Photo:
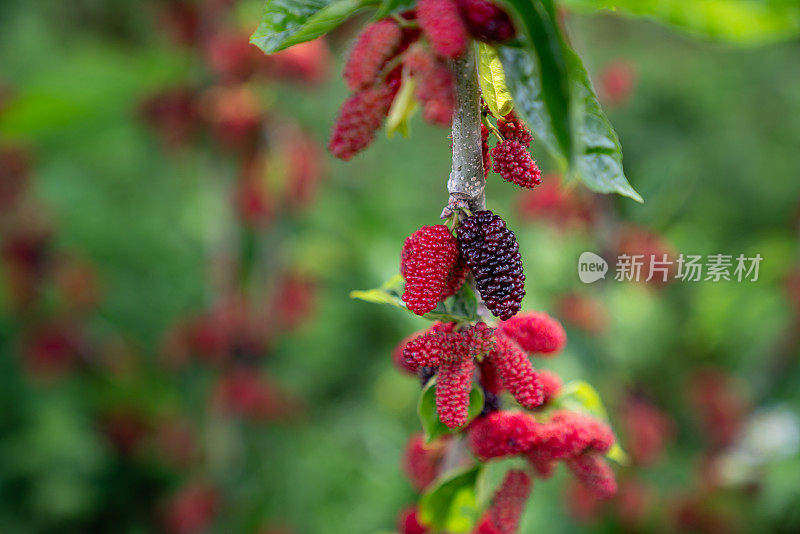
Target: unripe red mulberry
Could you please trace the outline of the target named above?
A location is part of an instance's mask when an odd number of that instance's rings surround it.
[[[420,47],[416,47],[407,56],[404,64],[409,70],[416,83],[415,96],[422,106],[422,117],[429,123],[444,127],[451,127],[455,102],[454,81],[452,72],[445,63],[439,60]]]
[[[511,470],[507,474],[493,498],[492,503],[486,514],[486,518],[498,534],[515,534],[518,529],[520,518],[525,509],[525,505],[531,491],[532,482],[528,474],[521,470]]]
[[[504,117],[497,120],[497,127],[504,139],[508,141],[515,141],[528,148],[533,139],[532,134],[526,125],[512,112]]]
[[[475,421],[470,427],[468,437],[470,450],[479,458],[485,461],[493,458],[523,453],[541,440],[544,427],[531,416],[522,412],[497,411]]]
[[[460,332],[467,345],[469,357],[474,358],[482,357],[494,349],[496,345],[494,335],[494,330],[481,321],[465,330]]]
[[[539,477],[543,479],[549,479],[553,474],[556,467],[556,462],[552,459],[548,453],[544,452],[539,447],[533,447],[524,453],[529,463]]]
[[[551,371],[541,370],[538,373],[539,379],[542,385],[542,389],[544,398],[544,404],[551,402],[559,393],[563,385],[561,378],[558,375]]]
[[[479,363],[480,373],[480,382],[483,388],[488,392],[497,395],[503,390],[502,380],[494,363],[489,358],[485,358]]]
[[[368,88],[354,94],[344,102],[332,131],[328,146],[330,151],[335,157],[345,160],[349,160],[356,154],[368,146],[373,140],[375,132],[379,129],[390,108],[399,85],[393,82],[386,85]]]
[[[418,511],[415,506],[411,506],[401,511],[397,520],[397,526],[399,534],[426,534],[430,531],[428,528],[421,524],[418,518]]]
[[[441,56],[448,58],[455,58],[461,56],[466,50],[469,42],[469,38],[465,25],[461,18],[458,7],[453,0],[418,0],[416,13],[419,23],[423,31],[430,42],[434,51]]]
[[[444,323],[436,322],[428,331],[409,340],[404,345],[403,354],[406,365],[411,369],[415,371],[422,367],[438,367],[441,363],[444,355],[449,355],[458,350],[457,345],[459,341],[459,336],[453,333],[454,323]]]
[[[469,400],[475,361],[470,357],[464,357],[458,360],[442,362],[438,373],[436,397],[438,414],[441,422],[450,428],[458,428],[467,423]]]
[[[489,144],[488,145],[489,131],[485,124],[481,123],[482,157],[483,161],[484,179],[486,179],[490,170],[492,166]]]
[[[493,159],[493,171],[501,175],[504,180],[525,188],[531,189],[541,183],[541,172],[523,144],[512,140],[504,140],[496,145],[490,152]]]
[[[401,270],[406,280],[405,291],[402,298],[409,310],[418,315],[422,315],[436,308],[448,284],[448,276],[456,265],[458,258],[458,242],[445,225],[435,225],[423,227],[406,239],[401,256]]]
[[[525,293],[524,286],[525,277],[523,273],[522,262],[515,234],[507,228],[505,222],[490,211],[486,210],[476,212],[461,223],[457,230],[458,240],[462,256],[468,265],[476,281],[476,285],[488,309],[496,316],[504,320],[508,319],[518,312]]]
[[[409,439],[404,452],[402,460],[402,464],[403,470],[414,488],[421,493],[436,477],[439,462],[442,458],[443,452],[443,442],[439,441],[429,445],[425,445],[425,440],[421,434],[415,434]]]
[[[395,348],[392,353],[392,360],[396,368],[400,371],[413,376],[416,376],[417,367],[410,364],[406,361],[404,353],[406,347],[408,343],[422,335],[422,333],[415,333],[402,340]]]
[[[576,412],[562,410],[554,413],[550,420],[544,426],[543,439],[535,445],[540,459],[545,460],[549,459],[554,460],[569,458],[590,451],[604,453],[609,450],[614,441],[614,437],[608,425],[590,416]]]
[[[471,35],[478,40],[490,43],[499,43],[507,41],[513,37],[516,32],[508,14],[495,3],[485,0],[457,0],[462,17]]]
[[[568,467],[577,480],[598,499],[607,499],[613,497],[617,491],[617,484],[612,469],[599,453],[593,452],[587,452],[571,458],[566,461]]]
[[[530,409],[540,406],[544,401],[542,385],[537,373],[534,369],[527,355],[515,341],[503,335],[496,335],[496,349],[489,353],[489,357],[497,368],[505,387],[523,407]]]
[[[367,88],[377,82],[381,70],[388,60],[394,56],[400,45],[402,37],[402,31],[398,24],[392,19],[384,19],[367,26],[362,30],[350,52],[344,67],[343,76],[348,88],[352,91],[356,91]]]
[[[566,332],[561,324],[544,312],[525,312],[502,322],[498,326],[498,331],[516,341],[525,351],[543,356],[548,355],[553,355],[563,349],[566,343]]]

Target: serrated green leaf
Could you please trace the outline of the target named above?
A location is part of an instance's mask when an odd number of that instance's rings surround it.
[[[456,470],[445,475],[437,484],[422,495],[419,502],[419,517],[422,523],[434,530],[441,530],[453,533],[466,533],[471,531],[480,516],[475,497],[475,483],[478,471],[478,467],[471,467],[466,469]]]
[[[417,107],[417,103],[414,97],[415,83],[413,79],[404,73],[401,87],[391,106],[386,122],[386,132],[388,137],[391,138],[395,132],[400,132],[404,137],[408,137],[409,131],[409,120]]]
[[[426,443],[430,443],[438,437],[458,431],[460,429],[451,429],[441,422],[438,413],[436,405],[436,385],[435,381],[431,381],[422,391],[419,399],[417,412],[425,435]],[[473,387],[470,393],[467,422],[465,425],[472,421],[480,414],[483,409],[484,401],[484,395],[482,389],[478,387]]]
[[[689,32],[696,35],[737,44],[756,44],[772,42],[792,37],[800,34],[800,4],[791,0],[593,0],[564,0],[565,4],[573,8],[584,11],[597,10],[618,10],[630,15],[647,17]]]
[[[570,162],[574,152],[573,105],[568,68],[564,48],[564,43],[556,16],[555,8],[552,0],[504,0],[505,4],[510,7],[528,44],[525,48],[517,50],[535,64],[535,69],[538,74],[536,91],[549,119],[550,144],[563,161]],[[524,96],[516,93],[513,86],[520,90],[520,83],[512,84],[508,67],[503,60],[507,79],[515,104],[519,108]]]
[[[312,40],[334,29],[359,10],[370,5],[375,5],[376,0],[267,0],[260,24],[249,40],[267,53],[273,53],[303,42]]]
[[[513,102],[506,83],[503,67],[495,47],[484,43],[478,43],[479,52],[478,67],[479,82],[483,98],[495,118],[505,116],[513,110]]]

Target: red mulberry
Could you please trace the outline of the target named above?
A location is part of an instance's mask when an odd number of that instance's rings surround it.
[[[486,210],[477,212],[463,221],[457,229],[458,240],[462,256],[468,265],[476,281],[477,287],[488,309],[496,316],[506,321],[519,311],[522,299],[525,295],[524,284],[525,278],[515,234],[507,228],[505,222],[490,211]]]
[[[553,474],[556,467],[556,462],[546,453],[536,447],[534,447],[526,451],[525,455],[531,466],[539,477],[543,479],[549,479]]]
[[[424,334],[416,336],[404,344],[403,354],[406,365],[415,371],[421,367],[438,367],[444,359],[451,359],[450,354],[457,350],[457,345],[460,340],[458,335],[452,334],[454,323],[441,323],[437,322]]]
[[[521,515],[524,511],[526,502],[530,494],[532,483],[528,474],[521,470],[512,470],[507,473],[505,478],[494,496],[490,507],[487,511],[486,518],[498,534],[513,534],[517,532]]]
[[[460,290],[464,283],[469,272],[469,268],[460,255],[455,265],[448,275],[445,283],[445,287],[440,297],[440,302],[451,296],[456,294]]]
[[[617,491],[617,484],[612,469],[599,453],[591,452],[587,452],[568,459],[566,463],[569,469],[579,482],[594,495],[597,499],[608,499],[614,496]]]
[[[497,124],[498,129],[505,140],[515,141],[528,148],[533,139],[532,134],[526,125],[512,112],[507,115],[503,118],[498,119]]]
[[[484,358],[482,362],[479,363],[480,373],[480,382],[485,391],[497,395],[503,390],[502,380],[498,373],[496,366],[489,358]]]
[[[430,445],[426,445],[422,434],[414,434],[409,440],[405,449],[402,461],[403,470],[414,488],[418,491],[422,491],[436,478],[438,465],[443,453],[442,442],[437,442]]]
[[[496,348],[490,353],[489,357],[497,368],[505,387],[523,407],[530,409],[540,406],[544,401],[542,384],[527,355],[514,340],[499,334],[496,338]]]
[[[392,360],[396,368],[400,371],[413,376],[416,376],[416,372],[418,367],[413,365],[406,361],[405,354],[404,355],[405,349],[409,342],[420,337],[422,333],[416,333],[407,337],[396,346],[392,353]]]
[[[385,19],[366,26],[359,35],[354,45],[350,51],[344,67],[343,76],[348,88],[352,91],[362,90],[372,85],[378,80],[381,70],[388,60],[392,58],[398,50],[401,43],[402,35],[401,29],[393,19]]]
[[[608,425],[587,415],[576,412],[566,411],[559,411],[554,414],[548,422],[544,425],[543,438],[535,447],[541,459],[549,459],[553,460],[569,458],[588,451],[604,453],[609,450],[614,441],[614,437]]]
[[[486,179],[491,168],[492,164],[491,160],[489,144],[488,145],[489,132],[488,128],[481,122],[481,130],[482,152],[483,163],[484,177]]]
[[[472,377],[474,369],[474,360],[468,356],[454,361],[443,362],[439,370],[436,395],[437,409],[441,422],[450,428],[458,428],[467,423],[469,399],[472,383]]]
[[[542,384],[542,387],[544,399],[544,404],[551,402],[558,394],[562,388],[563,384],[559,376],[551,371],[541,370],[539,373],[539,378]]]
[[[415,95],[421,104],[423,118],[429,123],[444,127],[451,127],[455,101],[454,84],[453,74],[446,64],[431,55],[420,47],[416,47],[406,58],[405,63],[416,83]]]
[[[481,321],[467,329],[460,333],[464,337],[468,348],[469,357],[474,358],[481,358],[495,348],[494,330]]]
[[[497,144],[491,151],[493,162],[493,171],[501,175],[504,180],[525,188],[531,189],[541,183],[541,172],[523,144],[512,140],[506,140]]]
[[[401,271],[404,275],[406,282],[403,300],[411,311],[418,315],[423,315],[436,307],[448,285],[448,276],[456,265],[458,258],[458,242],[445,225],[436,225],[423,227],[406,239],[401,256]]]
[[[468,438],[470,450],[479,458],[484,461],[498,457],[520,454],[532,447],[540,441],[544,427],[531,416],[522,412],[513,412],[497,411],[477,420],[471,425]]]
[[[429,529],[420,523],[418,516],[418,511],[416,507],[411,506],[401,511],[398,517],[397,526],[399,534],[425,534],[429,532]]]
[[[552,355],[562,350],[566,343],[566,332],[559,322],[543,312],[525,312],[502,322],[498,326],[498,331],[516,341],[525,351],[542,355]]]
[[[368,88],[353,94],[342,106],[337,120],[334,125],[328,146],[332,154],[339,159],[348,160],[365,148],[373,141],[374,135],[381,125],[390,108],[399,85],[393,82],[387,85]]]
[[[448,58],[455,58],[460,56],[466,51],[469,41],[467,31],[459,13],[459,9],[453,0],[419,0],[417,7],[417,15],[419,23],[435,52],[441,56]]]
[[[458,5],[463,19],[469,32],[475,39],[490,43],[502,43],[514,37],[516,31],[507,13],[495,3],[487,0],[457,0]]]

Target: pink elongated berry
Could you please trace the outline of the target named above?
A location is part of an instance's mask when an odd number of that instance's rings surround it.
[[[540,442],[544,428],[531,416],[522,412],[497,411],[475,421],[469,429],[468,442],[471,451],[479,458],[484,461],[493,458],[519,454],[530,449]]]
[[[617,483],[612,469],[599,453],[593,452],[587,452],[571,458],[566,461],[566,465],[578,481],[598,499],[608,499],[614,496],[617,492]]]
[[[548,479],[554,474],[556,466],[556,461],[551,458],[548,454],[537,447],[533,447],[525,452],[526,459],[539,477],[543,479]]]
[[[461,14],[470,34],[477,40],[492,43],[499,43],[507,41],[513,37],[516,32],[508,14],[495,3],[487,0],[457,0]]]
[[[561,410],[554,413],[551,418],[544,426],[543,439],[536,443],[533,447],[542,460],[555,460],[569,458],[590,451],[604,453],[609,450],[615,439],[608,425],[588,415],[571,411]]]
[[[401,44],[402,36],[402,31],[398,24],[392,19],[383,19],[383,20],[370,24],[361,31],[349,53],[343,71],[343,77],[350,91],[358,91],[371,86],[378,82],[381,70],[384,66],[397,52]]]
[[[515,141],[527,148],[534,139],[528,127],[512,112],[502,118],[498,119],[497,124],[498,129],[505,140],[510,140]]]
[[[504,180],[525,188],[530,189],[541,183],[541,172],[524,145],[515,140],[504,140],[497,144],[490,152],[493,159],[493,171],[501,175]]]
[[[459,257],[458,242],[445,225],[423,226],[407,239],[401,253],[401,272],[406,279],[405,291],[402,298],[409,310],[418,315],[423,315],[436,307],[448,285],[448,277],[456,265]]]
[[[501,377],[504,386],[523,407],[530,409],[540,406],[544,400],[542,384],[527,355],[515,341],[504,335],[496,335],[496,349],[489,353],[489,357],[496,367]]]
[[[566,333],[560,322],[543,312],[524,312],[498,324],[498,331],[517,342],[525,351],[542,356],[553,355],[563,349],[566,344]]]
[[[426,332],[416,336],[408,341],[403,348],[403,356],[406,365],[415,371],[421,367],[438,367],[444,359],[452,359],[451,355],[459,350],[460,336],[453,334],[454,323],[445,323],[437,322]]]
[[[472,377],[474,369],[474,359],[467,357],[458,360],[442,362],[438,374],[436,396],[437,410],[440,420],[449,428],[458,428],[467,423],[469,399],[472,383]]]
[[[343,160],[348,160],[365,148],[373,141],[375,133],[380,127],[389,109],[400,84],[392,82],[386,85],[371,87],[357,92],[345,101],[340,110],[338,118],[334,125],[328,145],[330,152],[336,157]]]
[[[433,50],[439,55],[446,58],[456,58],[460,56],[466,51],[469,41],[469,37],[465,25],[461,18],[458,7],[453,0],[418,0],[416,13],[419,23]]]
[[[417,491],[421,492],[436,478],[438,465],[443,455],[443,441],[438,441],[428,445],[425,444],[424,437],[420,434],[413,434],[407,443],[402,460],[402,464],[403,470],[412,485]]]
[[[540,381],[541,380],[544,399],[544,404],[551,402],[559,393],[563,385],[561,378],[554,372],[546,370],[540,370],[538,373]]]
[[[454,81],[452,72],[444,62],[430,54],[423,48],[418,46],[409,52],[404,63],[409,70],[416,83],[415,96],[422,106],[422,113],[423,119],[432,124],[444,127],[451,127],[455,101]]]
[[[528,474],[521,470],[511,470],[507,474],[493,498],[491,505],[486,514],[486,518],[497,534],[515,534],[518,530],[519,522],[532,488],[532,482]]]

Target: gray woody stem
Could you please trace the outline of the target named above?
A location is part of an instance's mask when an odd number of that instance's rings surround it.
[[[448,216],[454,207],[466,207],[473,211],[485,209],[485,183],[482,153],[481,132],[480,97],[474,51],[470,48],[462,57],[450,62],[454,75],[456,98],[455,109],[452,125],[452,141],[453,145],[452,170],[447,184],[450,197],[448,206],[443,213],[443,217]]]

